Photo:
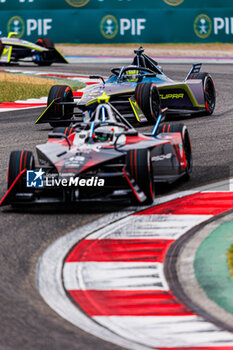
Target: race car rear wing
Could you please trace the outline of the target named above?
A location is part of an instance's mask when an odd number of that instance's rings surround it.
[[[197,63],[199,64],[194,64],[186,77],[184,81],[187,81],[189,79],[194,79],[196,76],[200,71],[202,64],[203,63]]]

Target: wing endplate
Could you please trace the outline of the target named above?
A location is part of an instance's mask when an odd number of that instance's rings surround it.
[[[187,81],[189,79],[194,79],[200,71],[202,64],[203,63],[197,63],[199,64],[194,64],[186,77],[184,81]]]
[[[136,118],[138,122],[143,122],[148,120],[146,118],[142,111],[138,105],[138,104],[135,98],[134,97],[130,97],[132,98],[129,98],[129,101],[134,113]]]
[[[36,121],[35,124],[47,123],[49,121],[47,120],[51,118],[51,109],[55,103],[59,102],[60,100],[60,98],[57,98],[53,100],[47,107],[39,117]]]
[[[52,58],[53,62],[59,63],[63,63],[67,64],[69,63],[68,61],[62,54],[58,49],[54,48],[52,49],[50,49],[52,54]]]
[[[12,52],[12,46],[4,46],[4,48],[1,56],[0,57],[0,63],[6,64],[10,63],[11,56]]]

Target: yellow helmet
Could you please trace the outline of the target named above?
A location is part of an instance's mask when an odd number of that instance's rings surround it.
[[[137,81],[138,77],[138,70],[130,70],[126,71],[126,75],[125,73],[127,81],[132,82],[133,82]]]

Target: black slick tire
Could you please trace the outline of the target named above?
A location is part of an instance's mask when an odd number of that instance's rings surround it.
[[[202,72],[195,75],[193,79],[201,79],[203,84],[203,89],[205,104],[205,111],[200,114],[202,115],[212,115],[214,111],[216,102],[216,92],[214,83],[213,79],[210,74],[205,72]]]
[[[75,129],[71,127],[57,127],[53,129],[52,132],[53,133],[60,133],[66,135],[68,138],[74,131],[75,133]]]
[[[3,51],[3,45],[1,39],[0,42],[0,57]]]
[[[48,52],[42,52],[39,59],[37,59],[33,62],[35,63],[39,66],[49,66],[53,63],[51,60],[51,52],[54,48],[54,44],[51,39],[47,38],[38,38],[36,42],[36,45],[40,46],[49,50]]]
[[[32,152],[28,151],[12,151],[10,155],[8,169],[8,190],[14,182],[15,180],[18,176],[24,169],[29,170],[33,170],[35,167],[35,162],[34,157]],[[25,192],[26,190],[26,178],[23,178],[15,185],[13,193],[18,192]]]
[[[36,45],[38,45],[45,48],[54,48],[54,44],[51,39],[47,38],[38,38],[36,42]]]
[[[150,151],[147,149],[135,149],[137,150],[132,150],[128,152],[127,159],[127,169],[131,176],[135,181],[141,190],[143,191],[147,198],[142,204],[149,204],[153,203],[154,197],[154,193],[153,176],[150,155]]]
[[[159,92],[155,84],[151,83],[141,83],[139,84],[138,84],[135,90],[135,97],[138,104],[141,109],[146,117],[149,123],[155,123],[160,113],[161,109],[161,105]]]
[[[54,104],[50,109],[50,118],[53,119],[58,120],[58,122],[52,122],[49,124],[53,127],[61,126],[66,127],[70,126],[70,122],[64,122],[64,121],[59,123],[59,119],[63,119],[63,120],[72,118],[73,110],[73,106],[71,105],[64,105],[66,106],[58,105]],[[69,86],[63,85],[54,85],[50,90],[48,97],[47,104],[48,107],[51,104],[54,99],[59,98],[61,103],[62,102],[73,102],[73,94],[72,90]],[[64,116],[63,114],[64,111]]]

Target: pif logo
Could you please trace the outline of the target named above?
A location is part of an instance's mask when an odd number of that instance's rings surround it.
[[[110,15],[106,15],[102,20],[100,24],[100,29],[103,36],[108,39],[112,39],[113,38],[119,33],[120,36],[141,36],[143,31],[146,29],[146,19],[144,18],[120,18],[118,22],[114,16]]]
[[[18,34],[17,37],[20,38],[24,35],[25,29],[25,24],[22,18],[18,16],[13,16],[8,22],[7,28],[8,32],[14,32]]]
[[[66,0],[66,2],[70,5],[74,7],[82,7],[86,5],[90,0]]]
[[[212,31],[212,22],[208,15],[202,14],[195,19],[194,24],[194,31],[197,36],[202,39],[205,39],[209,37]]]
[[[173,6],[177,6],[181,4],[181,2],[182,4],[184,0],[165,0],[163,1],[169,5]]]
[[[108,39],[112,39],[113,38],[117,35],[118,31],[118,24],[117,20],[114,16],[110,15],[106,15],[102,20],[100,25],[100,29],[103,36]]]

